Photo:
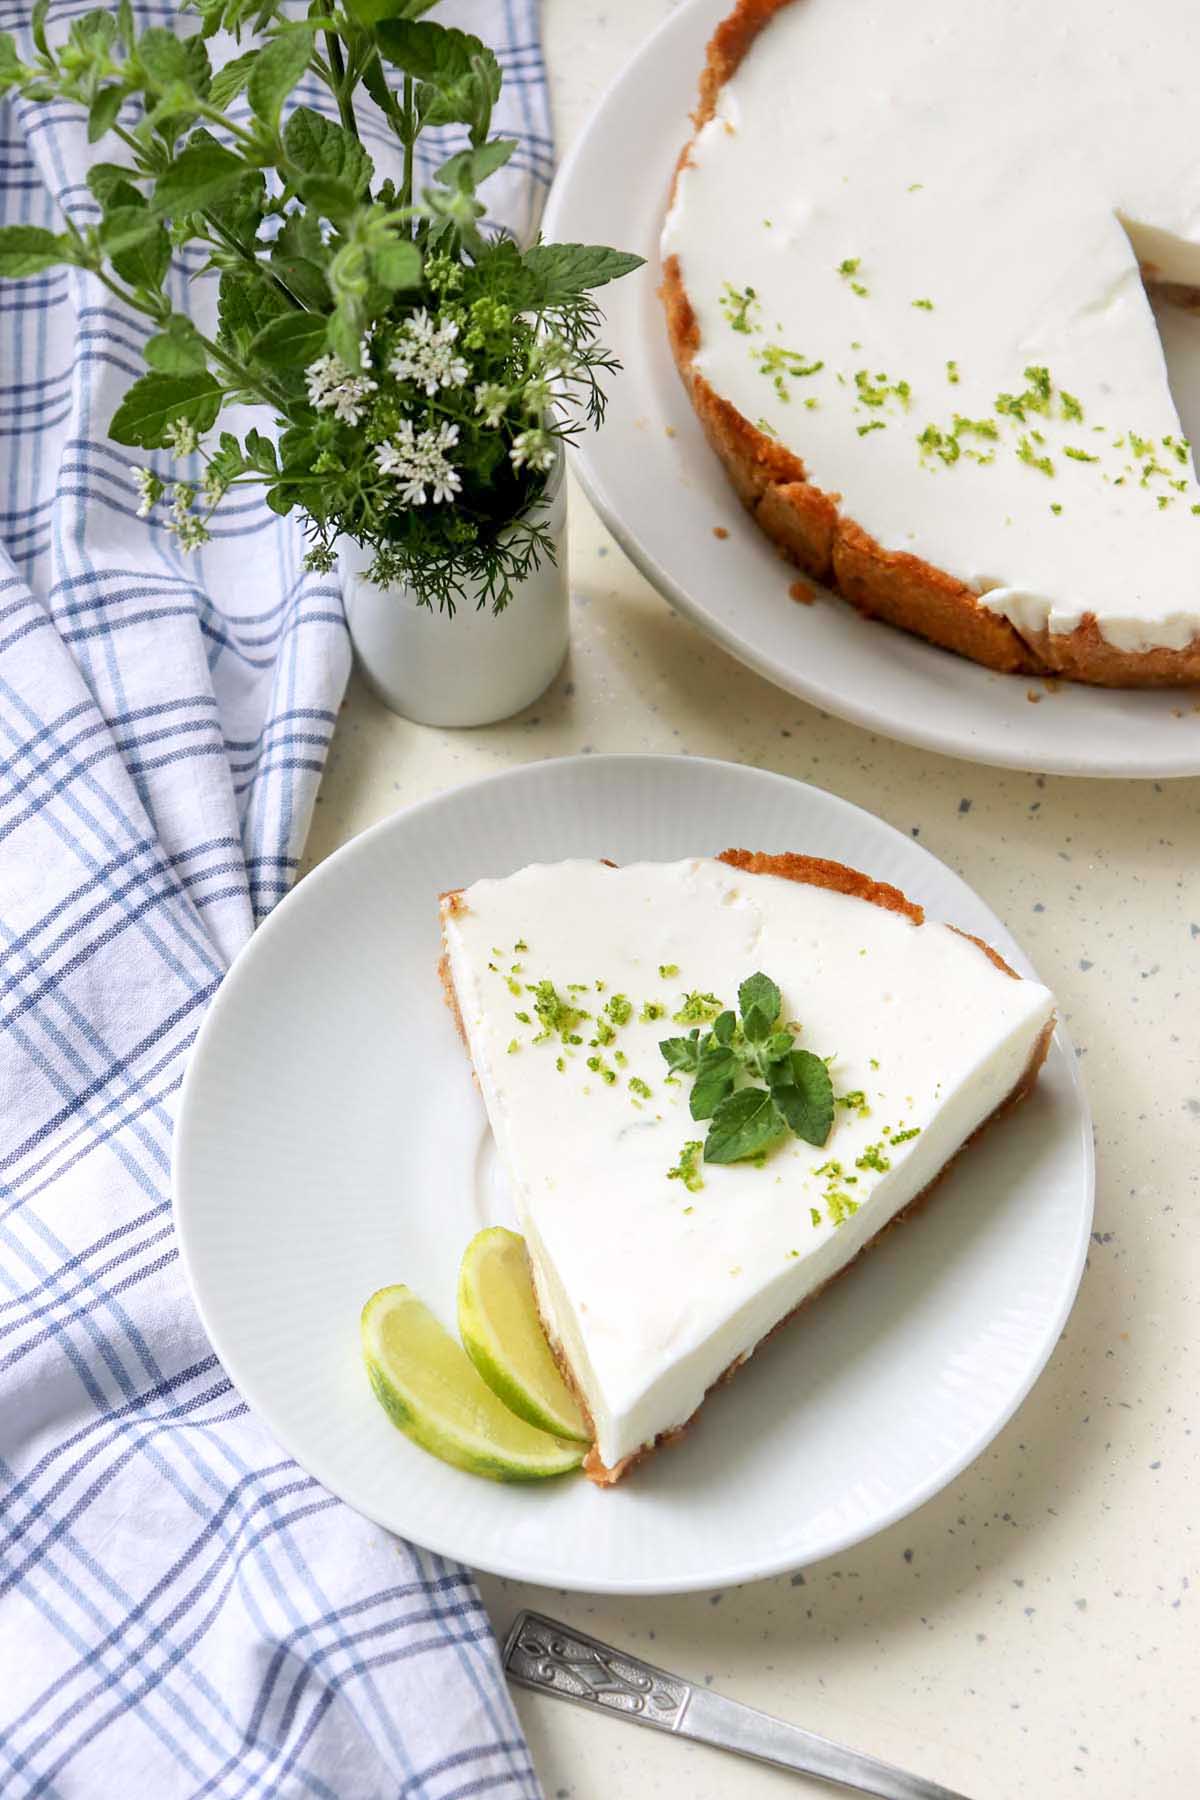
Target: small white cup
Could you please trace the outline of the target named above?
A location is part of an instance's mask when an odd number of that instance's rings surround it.
[[[553,539],[556,561],[543,556],[539,566],[516,590],[502,614],[476,609],[473,595],[459,601],[453,618],[416,602],[405,585],[380,588],[364,578],[372,554],[347,538],[340,541],[339,571],[351,640],[367,686],[393,711],[420,724],[460,727],[479,726],[505,719],[535,701],[554,679],[565,657],[570,630],[566,532],[567,504],[565,460],[560,446],[557,462],[533,511]]]

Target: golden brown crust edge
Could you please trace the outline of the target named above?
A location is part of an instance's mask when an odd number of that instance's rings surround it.
[[[795,853],[760,853],[730,847],[715,859],[752,875],[770,875],[836,891],[906,916],[917,926],[924,922],[924,910],[898,889],[839,862]],[[829,1279],[836,1280],[860,1261],[863,1254],[899,1223],[919,1210],[955,1163],[993,1121],[1019,1103],[1032,1090],[1049,1048],[1056,1022],[1053,1014],[1035,1045],[1020,1080],[929,1183],[883,1229],[872,1237],[854,1259]],[[596,1486],[612,1487],[655,1450],[679,1440],[695,1420],[695,1413],[685,1422],[659,1434],[653,1442],[610,1468],[599,1460],[594,1443],[583,1463],[583,1472]],[[563,1350],[543,1317],[543,1329],[563,1377],[574,1394],[590,1426],[591,1414]],[[447,955],[443,952],[437,967],[447,1003],[465,1048],[467,1040]],[[970,940],[1001,970],[1014,979],[1021,979],[996,950],[976,935],[949,927]],[[826,1282],[777,1323],[767,1335],[772,1338],[825,1290]],[[712,1383],[712,1388],[725,1384],[750,1358],[741,1355]],[[455,890],[441,896],[445,912],[454,913],[462,908],[461,891]]]
[[[917,556],[888,551],[839,509],[840,495],[823,491],[809,481],[801,459],[762,433],[717,393],[693,367],[700,331],[674,255],[663,261],[661,294],[673,357],[703,429],[743,504],[786,557],[851,603],[865,617],[879,619],[1001,673],[1061,676],[1092,685],[1120,687],[1176,687],[1200,682],[1200,634],[1181,650],[1122,651],[1103,638],[1094,615],[1085,613],[1079,627],[1069,633],[1035,632],[1023,637],[1006,618],[989,610],[968,586]],[[735,71],[760,31],[790,0],[740,0],[709,40],[694,122],[697,131],[712,117],[720,88]],[[690,156],[691,140],[679,156],[671,189]]]

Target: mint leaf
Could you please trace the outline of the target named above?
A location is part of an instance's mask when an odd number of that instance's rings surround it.
[[[74,46],[90,50],[108,50],[117,38],[118,27],[112,7],[104,8],[94,8],[73,20],[69,28],[69,42]]]
[[[356,197],[353,189],[346,183],[329,176],[315,174],[301,177],[296,184],[296,191],[305,204],[321,215],[339,224],[347,221],[356,208]]]
[[[306,173],[328,176],[346,184],[357,198],[363,198],[375,173],[371,159],[358,140],[348,131],[305,106],[299,106],[290,115],[283,133],[284,146],[291,161]]]
[[[144,198],[133,184],[138,177],[135,171],[108,162],[98,162],[91,165],[87,174],[87,186],[103,209],[110,205],[145,204]]]
[[[0,96],[7,92],[8,88],[19,83],[22,78],[24,67],[18,54],[15,40],[9,32],[0,33]]]
[[[108,256],[115,259],[122,251],[160,233],[166,235],[161,221],[142,203],[130,205],[118,204],[106,207],[99,231],[100,245]]]
[[[71,240],[64,235],[60,236],[42,228],[28,225],[14,225],[0,228],[0,277],[19,278],[39,273],[48,268],[75,260]]]
[[[755,1156],[766,1150],[787,1129],[770,1093],[760,1088],[746,1087],[730,1095],[720,1103],[713,1117],[704,1146],[704,1161],[727,1164]]]
[[[245,460],[256,470],[265,474],[276,474],[278,470],[278,458],[274,442],[260,433],[254,427],[247,432],[245,443]]]
[[[271,319],[288,311],[287,303],[274,287],[251,272],[240,269],[223,271],[218,292],[218,340],[224,349],[232,349],[239,358],[245,355],[253,338]]]
[[[698,1120],[712,1117],[725,1099],[731,1094],[740,1065],[738,1059],[732,1050],[718,1046],[704,1050],[701,1054],[690,1098],[690,1111],[693,1118]]]
[[[156,211],[174,216],[202,208],[219,195],[227,193],[251,173],[245,161],[215,142],[190,143],[158,180],[151,203]]]
[[[138,379],[127,392],[112,419],[109,429],[110,436],[118,443],[154,448],[164,445],[166,428],[179,419],[188,420],[200,433],[210,428],[219,413],[223,390],[215,378],[207,372],[177,375],[154,372]]]
[[[264,215],[266,200],[266,182],[262,171],[242,162],[240,178],[228,188],[209,197],[204,203],[204,210],[227,232],[247,244],[255,238]],[[189,139],[189,149],[206,146],[225,149],[207,130],[202,127],[193,131]]]
[[[471,192],[486,179],[509,161],[518,146],[517,140],[495,138],[475,149],[467,149],[452,156],[436,170],[436,179],[445,185],[461,191]]]
[[[422,127],[462,123],[469,125],[472,144],[478,147],[486,136],[491,110],[500,92],[502,75],[494,53],[477,38],[456,29],[409,19],[389,19],[378,24],[375,35],[382,55],[417,81],[417,107]]]
[[[782,1031],[772,1034],[763,1047],[761,1055],[766,1062],[773,1064],[789,1056],[793,1048],[793,1039],[790,1032]]]
[[[243,53],[224,65],[213,75],[209,97],[212,105],[222,110],[243,91],[259,54],[257,49]]]
[[[49,57],[50,53],[45,29],[50,0],[36,0],[31,15],[31,32],[35,46],[41,51],[43,55]]]
[[[695,1072],[698,1066],[700,1054],[698,1029],[693,1031],[686,1037],[674,1037],[659,1041],[659,1048],[668,1066],[670,1072]]]
[[[170,265],[171,247],[167,231],[161,220],[154,216],[144,204],[133,206],[115,206],[106,211],[101,229],[101,241],[117,274],[133,288],[159,288]]]
[[[415,244],[408,240],[397,239],[373,245],[369,253],[372,274],[381,285],[393,291],[414,287],[420,282],[423,264],[420,252]]]
[[[782,1003],[780,991],[776,984],[762,973],[755,973],[742,983],[738,991],[739,1008],[744,1018],[752,1008],[758,1008],[768,1016],[768,1026],[772,1026],[779,1015]]]
[[[125,91],[122,87],[114,85],[100,89],[96,94],[89,109],[87,127],[87,141],[93,144],[106,134],[115,122],[120,111]]]
[[[268,368],[302,370],[322,354],[326,345],[327,322],[324,316],[306,312],[290,311],[272,320],[257,333],[249,347],[249,358],[261,360]]]
[[[187,79],[194,90],[201,98],[208,99],[210,95],[212,74],[207,48],[202,34],[188,37],[182,40],[188,72]]]
[[[713,1023],[711,1036],[720,1044],[727,1046],[732,1042],[736,1027],[736,1014],[731,1010],[726,1010],[719,1015]]]
[[[320,225],[314,213],[296,212],[286,219],[272,247],[270,258],[271,267],[299,302],[310,310],[323,311],[330,305],[330,295],[323,267],[328,252],[322,241]]]
[[[806,1142],[820,1148],[826,1143],[833,1123],[834,1103],[832,1084],[827,1066],[821,1058],[806,1050],[793,1050],[787,1063],[777,1065],[781,1077],[777,1082],[773,1069],[771,1092],[776,1105],[792,1131]]]
[[[492,52],[485,47],[480,39],[457,29],[411,19],[390,18],[380,21],[375,35],[383,55],[406,74],[431,85],[449,87],[470,75],[477,59],[491,64],[495,71],[495,97],[499,94],[501,82],[499,67]]]
[[[775,1016],[770,1016],[765,1009],[757,1005],[751,1005],[748,1010],[743,1011],[742,1025],[743,1035],[748,1045],[764,1044],[771,1034]]]
[[[252,113],[272,130],[278,127],[284,102],[298,83],[308,67],[312,51],[311,38],[306,30],[285,30],[268,40],[260,51],[247,79],[246,92]]]
[[[642,266],[644,258],[604,247],[575,244],[539,244],[523,252],[523,265],[536,277],[542,305],[552,305],[576,297],[582,292],[605,284]]]
[[[415,19],[432,9],[437,0],[346,0],[346,11],[359,24],[371,26],[389,19]]]
[[[343,297],[328,320],[328,339],[330,349],[352,370],[361,367],[361,344],[363,332],[367,321],[361,300],[352,294]]]
[[[186,40],[178,38],[173,31],[160,27],[149,27],[139,38],[136,51],[138,61],[154,88],[168,88],[177,83],[201,93],[202,72],[194,62],[194,53],[189,54]],[[194,39],[203,52],[202,39]],[[207,53],[203,55],[207,67]]]
[[[149,366],[162,374],[185,374],[203,371],[207,366],[205,349],[193,322],[183,314],[173,314],[167,322],[166,329],[150,338],[143,347],[143,355]]]

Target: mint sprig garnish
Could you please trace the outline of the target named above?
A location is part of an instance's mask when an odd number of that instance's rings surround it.
[[[762,1155],[781,1138],[791,1133],[820,1148],[826,1142],[834,1119],[834,1095],[828,1070],[822,1058],[795,1046],[796,1027],[780,1025],[782,998],[778,986],[763,973],[755,973],[739,986],[738,1012],[723,1010],[703,1036],[699,1029],[660,1041],[660,1050],[671,1074],[689,1074],[694,1078],[689,1105],[693,1119],[710,1121],[702,1159],[716,1163],[730,1163]]]

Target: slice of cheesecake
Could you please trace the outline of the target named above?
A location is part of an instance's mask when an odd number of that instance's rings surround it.
[[[587,1473],[611,1484],[645,1452],[688,1422],[709,1389],[933,1183],[981,1125],[1033,1086],[1055,1024],[1051,993],[1014,973],[988,946],[924,915],[897,890],[831,861],[730,851],[719,858],[615,867],[597,860],[538,865],[443,896],[444,981],[469,1049],[526,1242],[544,1326],[595,1430]]]

